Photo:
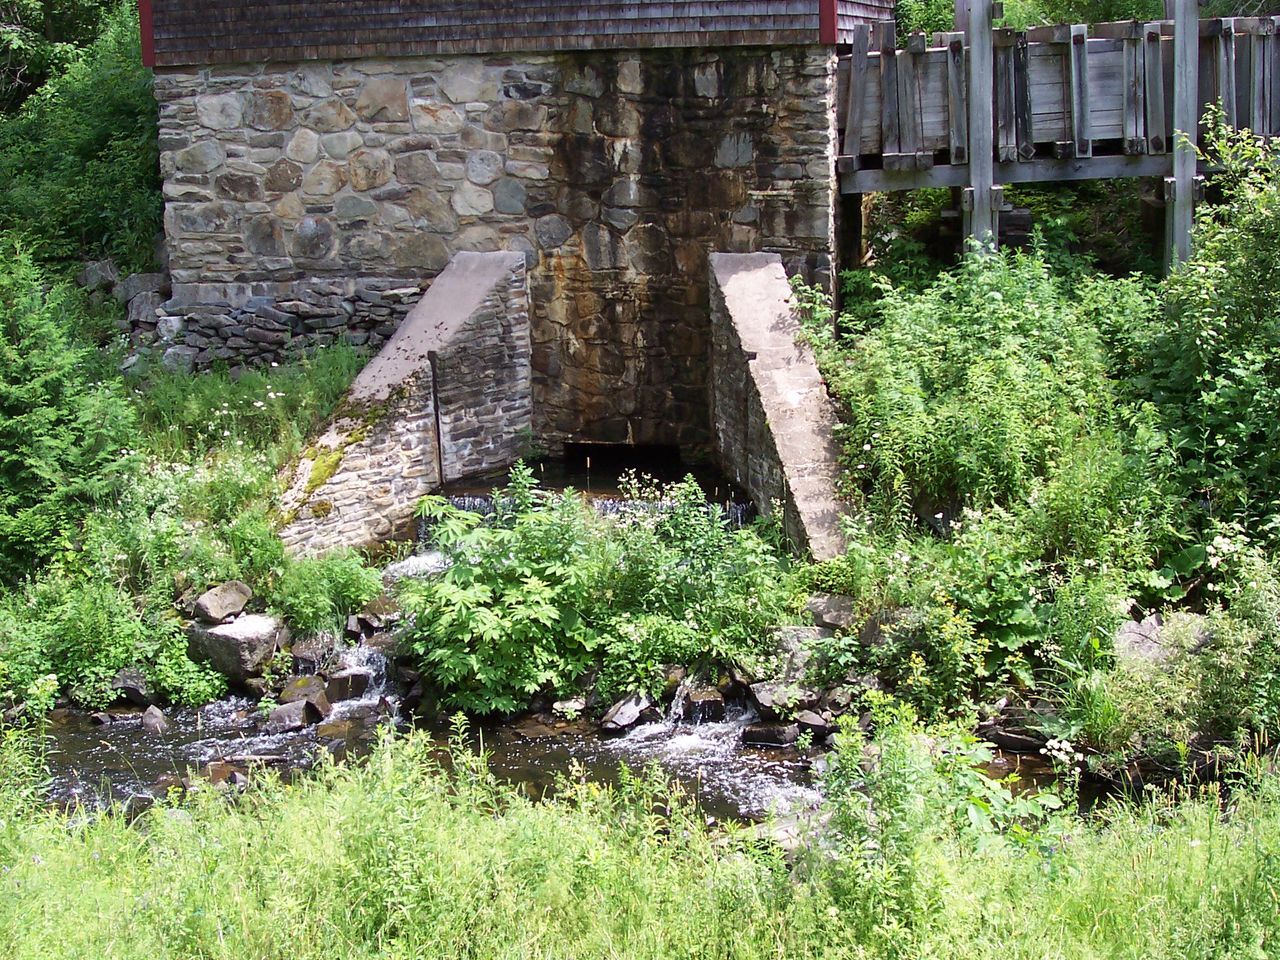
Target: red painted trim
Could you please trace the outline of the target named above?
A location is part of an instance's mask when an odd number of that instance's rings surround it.
[[[838,42],[837,0],[818,0],[819,12],[819,44],[835,46]]]
[[[138,8],[141,40],[142,58],[143,64],[148,67],[154,67],[156,62],[155,53],[152,0],[138,0]]]

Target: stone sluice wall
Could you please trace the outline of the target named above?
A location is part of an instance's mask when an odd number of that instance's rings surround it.
[[[839,419],[810,349],[799,340],[800,327],[794,313],[789,282],[779,256],[769,254],[712,254],[710,258],[712,335],[712,372],[715,451],[727,475],[747,491],[766,516],[781,505],[785,530],[790,540],[820,561],[845,553],[846,544],[839,524],[843,511],[836,489],[839,449],[834,433]]]
[[[523,256],[510,253],[462,253],[455,257],[379,353],[360,373],[333,419],[291,470],[282,504],[281,538],[290,551],[316,554],[340,546],[360,547],[382,541],[410,526],[417,500],[449,480],[505,468],[524,452],[532,422],[531,350],[527,279]]]
[[[456,252],[516,251],[526,262],[531,302],[533,434],[552,450],[566,439],[707,446],[711,438],[707,251],[776,251],[789,271],[822,281],[830,278],[834,203],[834,56],[821,47],[469,56],[160,69],[156,75],[172,296],[137,333],[172,364],[265,363],[338,338],[379,349]]]

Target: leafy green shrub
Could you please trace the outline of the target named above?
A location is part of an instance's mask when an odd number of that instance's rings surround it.
[[[0,617],[0,690],[8,690],[10,699],[23,699],[40,677],[53,673],[79,703],[101,707],[116,699],[110,683],[120,668],[140,667],[161,696],[185,703],[202,703],[219,695],[226,688],[220,677],[186,659],[185,642],[175,618],[145,613],[134,598],[112,582],[81,580],[54,573],[32,585],[25,593],[11,597]]]
[[[594,545],[588,531],[588,508],[574,496],[549,496],[539,505],[500,516],[498,523],[486,524],[480,516],[460,511],[439,497],[425,497],[417,512],[433,526],[433,543],[453,562],[448,570],[437,578],[409,582],[401,591],[401,601],[410,618],[410,646],[421,658],[425,675],[449,693],[451,703],[473,712],[514,711],[543,688],[564,689],[586,671],[597,643],[597,632],[581,615],[593,581]]]
[[[368,567],[354,551],[339,550],[318,558],[298,558],[287,562],[271,597],[272,605],[284,614],[291,626],[303,633],[314,633],[323,629],[340,629],[347,616],[358,611],[380,594],[382,587],[380,573]]]
[[[640,614],[633,617],[621,617],[603,629],[604,637],[600,669],[596,680],[595,691],[606,702],[612,702],[631,691],[642,691],[657,699],[666,683],[666,668],[675,665],[694,666],[705,655],[696,627],[688,621],[678,621],[663,614]]]
[[[513,471],[511,485],[495,497],[497,513],[488,519],[456,509],[439,497],[424,498],[418,513],[430,522],[434,543],[453,563],[441,577],[404,584],[400,598],[410,618],[406,639],[422,660],[424,677],[439,685],[453,705],[478,712],[513,711],[541,690],[567,690],[595,664],[603,660],[602,693],[653,688],[661,663],[724,663],[763,651],[768,627],[787,620],[785,570],[777,555],[754,531],[732,531],[691,479],[664,488],[634,479],[627,489],[636,499],[633,507],[607,519],[599,516],[575,493],[551,494],[537,489],[531,472],[522,465]]]
[[[103,13],[113,5],[102,0],[16,0],[7,5],[5,21],[0,30],[0,111],[8,112],[79,55],[82,46],[92,41],[98,34]]]
[[[148,269],[154,262],[154,242],[161,225],[156,105],[152,92],[151,72],[142,66],[137,18],[132,4],[122,3],[103,21],[102,35],[25,103],[17,115],[0,121],[0,227],[19,237],[42,260],[74,261],[108,254],[126,270]]]
[[[1154,339],[1145,386],[1163,411],[1179,462],[1179,480],[1190,495],[1192,513],[1216,520],[1239,523],[1274,545],[1280,543],[1280,420],[1274,414],[1280,403],[1280,308],[1271,292],[1280,277],[1280,260],[1273,255],[1280,238],[1280,151],[1257,142],[1246,132],[1219,134],[1209,149],[1224,171],[1214,181],[1222,199],[1199,208],[1192,258],[1168,279],[1169,320]]]
[[[84,311],[82,294],[66,283],[49,283],[25,253],[3,245],[0,268],[0,582],[12,581],[49,558],[61,539],[70,535],[89,504],[114,493],[131,473],[134,463],[125,449],[136,425],[131,409],[114,388],[94,381],[94,351],[72,339],[71,333]]]

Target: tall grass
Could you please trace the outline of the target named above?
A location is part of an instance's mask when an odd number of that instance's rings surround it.
[[[0,942],[13,960],[55,960],[62,957],[163,958],[578,958],[935,957],[962,958],[1216,958],[1273,956],[1280,931],[1280,790],[1266,777],[1224,811],[1213,795],[1118,810],[1101,825],[1072,818],[1051,844],[965,844],[943,829],[908,852],[930,894],[913,900],[915,916],[894,918],[898,937],[864,926],[875,887],[835,882],[851,865],[824,848],[796,871],[743,830],[709,830],[694,810],[641,781],[614,791],[577,783],[552,802],[532,803],[493,782],[478,763],[465,761],[445,775],[431,758],[429,742],[412,739],[382,746],[365,765],[330,768],[295,786],[266,783],[233,802],[211,791],[130,821],[122,816],[85,817],[38,809],[12,794],[26,777],[14,774],[0,791]]]

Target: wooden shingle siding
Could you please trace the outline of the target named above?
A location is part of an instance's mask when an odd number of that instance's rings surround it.
[[[743,2],[641,3],[591,2],[573,5],[557,3],[468,2],[464,0],[312,0],[308,2],[245,0],[151,0],[156,64],[163,66],[327,58],[338,59],[408,55],[631,48],[819,44],[821,4],[834,2],[842,41],[853,23],[890,17],[893,3],[883,0],[747,0]]]
[[[847,44],[852,42],[853,27],[860,24],[894,19],[895,0],[837,0],[837,15],[838,43]]]

